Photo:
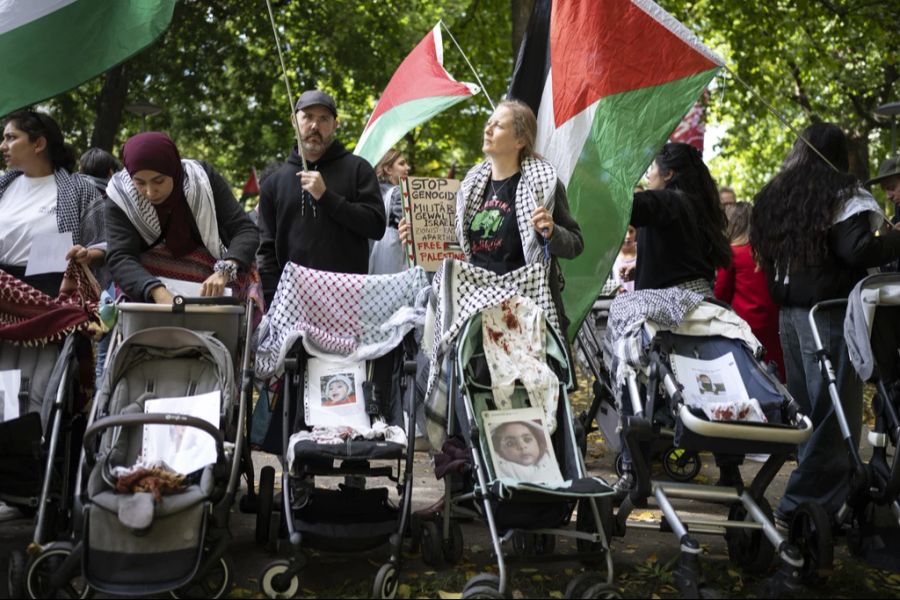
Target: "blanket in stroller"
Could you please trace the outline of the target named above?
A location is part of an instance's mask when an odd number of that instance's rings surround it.
[[[497,306],[515,296],[522,296],[530,299],[543,310],[550,325],[558,331],[559,325],[545,270],[542,264],[535,263],[504,275],[499,275],[457,260],[446,259],[437,272],[432,283],[432,291],[435,302],[435,317],[433,341],[431,351],[429,376],[425,394],[426,435],[433,448],[441,448],[447,436],[448,393],[446,383],[448,352],[470,318],[489,307]]]
[[[256,375],[262,379],[281,374],[283,370],[285,356],[297,339],[302,338],[305,349],[314,356],[340,355],[349,361],[364,361],[382,356],[398,345],[409,331],[424,321],[428,284],[424,269],[418,267],[393,275],[360,275],[319,271],[288,263],[283,271],[271,308],[260,324],[256,361]]]

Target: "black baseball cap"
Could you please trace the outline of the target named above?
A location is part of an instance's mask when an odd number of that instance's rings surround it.
[[[321,105],[325,107],[337,118],[336,105],[334,100],[330,95],[319,90],[307,90],[302,93],[295,106],[295,113],[300,110],[315,105]]]

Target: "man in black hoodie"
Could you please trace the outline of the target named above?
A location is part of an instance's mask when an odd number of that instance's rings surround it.
[[[365,274],[368,270],[369,239],[379,240],[385,232],[386,218],[378,182],[373,169],[366,160],[351,154],[334,136],[338,124],[335,101],[329,95],[317,90],[303,92],[297,102],[295,111],[307,168],[305,172],[296,147],[289,159],[263,182],[260,192],[259,213],[260,243],[257,260],[267,305],[271,303],[283,268],[288,261],[316,270]]]

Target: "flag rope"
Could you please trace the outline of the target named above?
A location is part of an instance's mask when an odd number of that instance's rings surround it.
[[[294,109],[294,103],[282,51],[280,39],[278,33],[270,0],[266,0],[267,7],[279,57],[285,85],[287,92],[291,113],[291,122],[296,135],[298,151],[301,159],[303,170],[308,171],[307,164],[303,150],[301,136]]]
[[[739,77],[736,72],[731,69],[726,65],[722,66],[734,79],[742,85],[755,97],[784,125],[800,139],[828,165],[836,171],[840,173],[840,170],[794,127],[790,124],[784,116],[767,101],[753,88]]]
[[[454,44],[460,52],[469,68],[472,72],[481,87],[481,89],[491,106],[492,110],[496,110],[496,107],[481,79],[479,75],[460,46],[450,30],[441,18],[439,22],[441,25],[447,32]]]

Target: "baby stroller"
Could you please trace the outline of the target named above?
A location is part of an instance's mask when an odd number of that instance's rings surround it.
[[[847,500],[832,518],[820,506],[807,503],[801,504],[793,514],[790,527],[792,536],[800,546],[807,547],[824,572],[831,567],[833,532],[845,533],[852,552],[863,555],[883,554],[896,536],[900,518],[900,460],[897,455],[900,431],[900,299],[900,275],[893,273],[870,275],[857,284],[847,300],[833,300],[819,303],[810,310],[809,320],[819,360],[842,436],[850,459],[850,468]],[[862,380],[873,384],[876,390],[872,403],[875,422],[866,439],[872,447],[872,455],[868,462],[864,461],[852,434],[842,403],[830,357],[821,340],[816,318],[817,312],[833,308],[842,308],[848,304],[844,332],[851,362]]]
[[[175,597],[222,597],[230,590],[234,569],[225,552],[230,541],[229,516],[239,478],[249,386],[249,330],[254,306],[229,298],[186,299],[177,295],[172,305],[120,303],[118,319],[101,388],[97,393],[84,439],[84,452],[78,480],[76,502],[81,509],[70,554],[47,560],[41,574],[43,597],[51,597],[75,578],[79,571],[90,589],[118,596],[135,596],[168,592]],[[241,386],[235,379],[235,364],[242,368]],[[150,460],[161,456],[165,466]]]
[[[34,533],[27,553],[13,550],[8,557],[8,584],[11,597],[36,596],[32,586],[40,568],[40,553],[46,544],[72,531],[72,498],[77,460],[86,421],[81,408],[86,404],[92,382],[93,357],[87,330],[92,324],[92,307],[87,299],[78,295],[65,299],[48,297],[7,274],[0,272],[0,303],[3,317],[0,329],[0,375],[3,393],[0,400],[0,501],[18,509],[26,518],[36,517]],[[78,596],[84,585],[72,594]]]
[[[586,437],[595,431],[600,430],[607,447],[615,453],[615,470],[620,477],[625,470],[619,430],[619,419],[609,373],[603,360],[601,342],[606,330],[606,324],[613,297],[600,297],[595,303],[576,335],[577,356],[584,372],[592,376],[591,396],[592,400],[589,408],[578,415],[585,442],[582,451],[586,453]],[[702,469],[702,460],[698,452],[676,447],[673,443],[674,431],[671,427],[661,427],[659,436],[652,442],[649,454],[651,462],[659,461],[668,477],[675,481],[687,482],[695,479]]]
[[[598,572],[590,571],[571,580],[565,597],[618,597],[613,583],[613,564],[606,533],[611,523],[601,518],[610,514],[612,490],[604,481],[586,474],[575,431],[575,420],[566,394],[572,383],[566,346],[545,314],[556,316],[544,279],[543,266],[535,264],[500,277],[462,262],[447,261],[433,280],[440,308],[437,312],[432,384],[426,414],[433,422],[428,429],[432,445],[444,438],[444,453],[463,448],[468,462],[444,473],[444,506],[433,519],[419,523],[423,560],[436,565],[438,557],[458,563],[464,550],[460,519],[481,519],[487,524],[498,565],[498,575],[487,573],[472,576],[464,586],[462,598],[504,598],[510,589],[507,562],[544,562],[555,559],[557,537],[575,538],[578,551],[564,556],[606,566]],[[576,528],[566,527],[577,505]],[[446,427],[446,435],[436,436],[436,426]],[[439,384],[446,372],[446,396]]]
[[[260,589],[270,598],[291,597],[299,590],[301,574],[307,563],[304,549],[358,554],[389,544],[391,554],[375,575],[372,598],[393,598],[397,592],[402,559],[401,546],[411,507],[415,416],[412,389],[416,350],[412,329],[423,321],[423,302],[416,299],[428,283],[421,267],[392,275],[355,275],[317,271],[289,263],[283,272],[272,306],[261,326],[256,359],[256,375],[264,379],[283,372],[282,530],[290,543],[290,558],[271,562],[259,578]],[[273,513],[274,471],[270,466],[261,471],[258,503],[257,540],[267,538]],[[400,502],[395,505],[389,497],[389,487],[369,487],[376,478],[385,478],[395,486]],[[335,476],[345,481],[333,485]]]
[[[758,361],[759,344],[744,322],[728,308],[711,302],[701,302],[699,295],[672,289],[630,293],[628,302],[679,305],[686,311],[681,320],[630,320],[628,328],[606,339],[605,355],[617,382],[621,382],[622,398],[624,439],[632,458],[636,485],[617,511],[615,535],[624,535],[627,527],[674,532],[680,541],[681,555],[674,577],[684,597],[699,597],[703,586],[698,558],[701,548],[694,534],[725,535],[730,560],[750,572],[766,573],[776,550],[784,566],[766,584],[766,594],[778,595],[797,586],[810,562],[776,530],[765,491],[790,454],[811,435],[812,426],[780,382]],[[647,456],[647,447],[669,421],[674,419],[675,447],[715,453],[722,477],[716,486],[651,480]],[[672,498],[690,499],[728,506],[727,520],[680,516],[671,502]],[[738,467],[745,453],[770,454],[752,482],[745,486]],[[654,499],[663,516],[657,521],[628,520],[634,508]],[[635,311],[624,305],[621,314],[634,318]],[[617,306],[613,306],[611,322],[617,317]]]

